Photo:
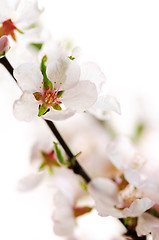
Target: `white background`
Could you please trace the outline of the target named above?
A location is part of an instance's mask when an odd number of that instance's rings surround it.
[[[43,20],[55,39],[59,40],[68,38],[72,40],[74,44],[80,46],[85,59],[98,63],[105,74],[108,82],[108,93],[117,97],[121,105],[122,115],[120,116],[113,114],[112,121],[120,133],[130,134],[135,121],[142,118],[155,128],[156,133],[159,134],[158,130],[159,110],[159,44],[159,2],[151,0],[115,0],[66,0],[40,0],[41,4],[45,6],[46,10],[43,16]],[[1,192],[0,199],[0,239],[9,240],[9,239],[24,240],[28,240],[59,239],[53,236],[52,227],[52,223],[50,219],[52,206],[52,202],[51,193],[42,187],[30,193],[21,194],[16,191],[17,183],[19,179],[31,171],[29,164],[29,150],[35,139],[37,129],[33,131],[36,123],[23,123],[16,121],[12,114],[12,106],[15,99],[19,97],[20,93],[17,87],[7,73],[0,68],[0,98],[1,102],[0,147],[1,154],[0,167],[0,188]],[[98,229],[99,230],[90,237],[84,230],[85,238],[92,240],[109,240],[109,238],[101,234],[102,230]],[[146,145],[156,146],[155,150],[156,152],[158,142],[150,142]],[[92,231],[89,218],[89,232]],[[100,226],[104,226],[106,232],[109,232],[104,225],[100,224]]]

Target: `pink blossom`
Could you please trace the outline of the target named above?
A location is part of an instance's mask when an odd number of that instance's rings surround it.
[[[2,55],[3,56],[9,49],[9,42],[7,36],[4,36],[0,37],[0,57]]]

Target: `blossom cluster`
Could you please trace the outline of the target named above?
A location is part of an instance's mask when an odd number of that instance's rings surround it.
[[[56,120],[67,143],[71,145],[76,154],[71,157],[64,151],[66,147],[58,143],[56,138],[48,136],[46,132],[40,135],[31,152],[30,162],[32,167],[32,172],[18,181],[18,190],[22,192],[33,190],[45,181],[46,186],[54,190],[52,215],[53,227],[55,234],[68,239],[77,239],[75,233],[79,217],[96,210],[101,217],[105,218],[109,216],[117,218],[126,228],[125,233],[121,234],[122,239],[128,239],[130,229],[139,239],[143,236],[152,236],[153,240],[159,239],[159,184],[151,178],[151,173],[148,167],[149,161],[131,139],[120,134],[113,139],[111,133],[106,128],[112,120],[107,118],[110,111],[121,115],[120,104],[115,97],[105,93],[104,89],[107,85],[105,74],[95,62],[80,62],[79,47],[68,49],[64,44],[58,43],[48,37],[48,33],[43,33],[44,29],[41,29],[39,38],[39,26],[33,25],[40,17],[43,11],[38,5],[37,1],[24,0],[11,2],[4,0],[0,0],[1,5],[0,14],[0,60],[3,65],[3,59],[7,58],[16,65],[13,71],[13,77],[21,91],[21,96],[13,104],[13,113],[17,120],[29,122],[44,120],[48,123]],[[23,57],[15,55],[20,45]],[[81,171],[81,169],[89,175],[89,181]],[[74,170],[79,163],[80,171]]]

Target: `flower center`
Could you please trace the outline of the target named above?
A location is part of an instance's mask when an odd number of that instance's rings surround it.
[[[40,105],[39,103],[40,107],[38,116],[40,116],[44,114],[45,114],[48,109],[49,108],[51,107],[56,110],[61,110],[61,106],[60,105],[62,102],[62,97],[63,91],[56,90],[55,88],[52,90],[50,90],[50,88],[46,90],[45,90],[42,92],[37,92],[33,93],[34,96],[37,101],[39,101]]]
[[[3,22],[1,27],[0,28],[0,36],[7,35],[11,35],[14,40],[16,40],[14,30],[17,29],[15,25],[14,24],[11,19],[9,19]]]
[[[52,168],[55,167],[60,167],[60,166],[57,161],[55,152],[54,151],[54,150],[49,151],[51,152],[47,152],[41,151],[42,159],[43,160],[40,166],[39,165],[39,170],[43,170],[45,166],[47,166],[49,170],[50,174],[52,174],[53,170]]]
[[[44,92],[43,97],[43,102],[44,102],[48,105],[52,105],[54,103],[58,104],[58,105],[62,103],[61,100],[60,96],[59,98],[58,96],[59,92],[56,90],[50,91],[52,90],[47,90],[49,91]]]

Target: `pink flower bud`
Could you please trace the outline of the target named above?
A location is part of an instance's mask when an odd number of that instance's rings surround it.
[[[0,56],[4,54],[5,54],[5,51],[6,53],[9,49],[9,41],[7,37],[8,36],[3,36],[1,37],[0,38]]]

